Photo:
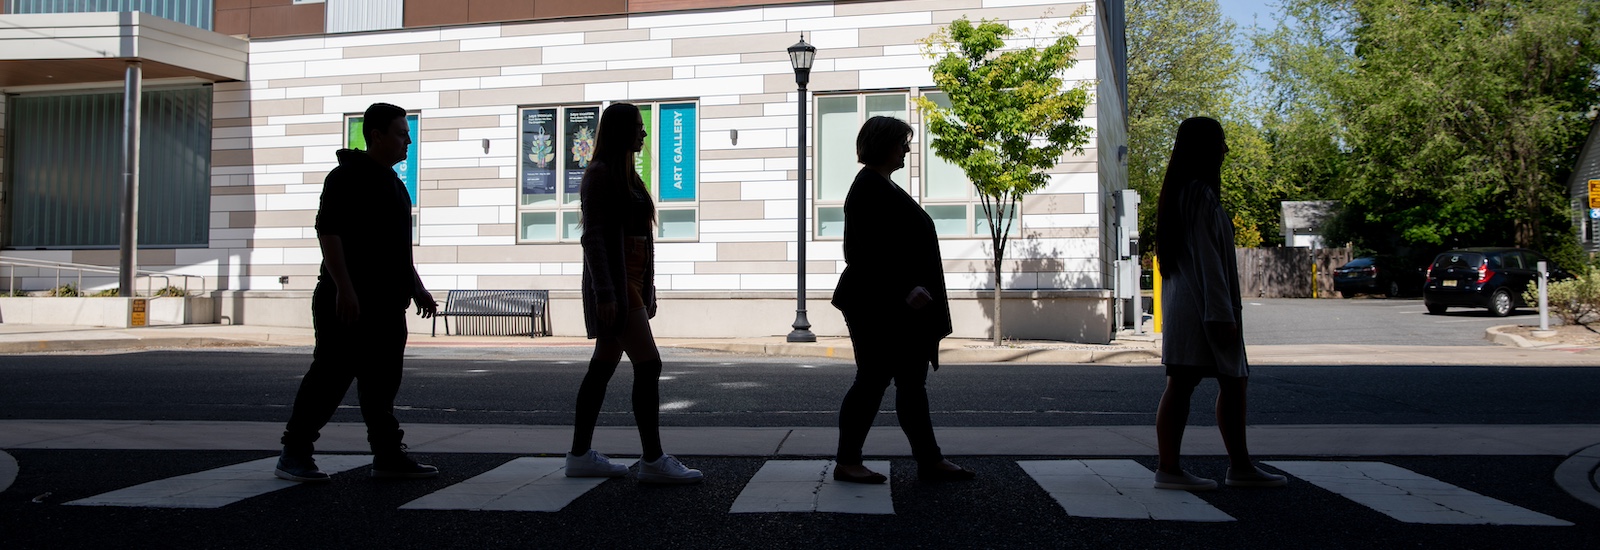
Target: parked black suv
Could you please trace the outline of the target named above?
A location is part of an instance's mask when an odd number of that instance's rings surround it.
[[[1495,316],[1507,316],[1517,307],[1528,307],[1523,298],[1524,291],[1538,281],[1537,261],[1546,261],[1552,282],[1572,277],[1537,252],[1516,248],[1467,248],[1445,252],[1438,255],[1427,271],[1424,289],[1424,302],[1430,314],[1442,314],[1450,307],[1465,307],[1486,308]]]
[[[1334,275],[1334,288],[1343,296],[1348,298],[1360,293],[1381,294],[1391,297],[1416,294],[1421,291],[1424,281],[1422,268],[1406,266],[1402,258],[1386,256],[1356,258],[1336,269]]]

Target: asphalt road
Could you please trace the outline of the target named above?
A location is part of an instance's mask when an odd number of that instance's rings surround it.
[[[305,353],[232,351],[162,351],[124,354],[10,356],[0,363],[0,418],[63,419],[283,421],[310,357]],[[1375,423],[1505,424],[1600,423],[1593,390],[1600,387],[1600,368],[1337,366],[1255,366],[1251,380],[1251,422],[1261,424]],[[929,376],[935,422],[942,426],[1150,425],[1165,379],[1160,366],[988,364],[946,366]],[[663,424],[677,426],[833,426],[837,408],[854,375],[854,365],[842,361],[754,358],[726,354],[669,352],[662,382]],[[458,351],[438,356],[420,352],[409,359],[399,402],[402,422],[565,425],[571,421],[571,402],[587,365],[576,358],[545,357],[515,358],[509,352],[466,359]],[[632,425],[628,407],[632,374],[624,363],[612,381],[601,421],[603,425]],[[359,421],[352,390],[336,421]],[[1203,384],[1195,397],[1201,405],[1214,399],[1215,384]],[[1192,422],[1208,424],[1210,415],[1195,414]],[[893,414],[883,414],[879,423],[894,424]],[[893,398],[885,399],[884,410],[893,409]]]
[[[1247,345],[1340,344],[1383,345],[1430,345],[1485,346],[1495,345],[1484,338],[1485,329],[1498,325],[1517,324],[1538,325],[1538,310],[1518,309],[1506,318],[1494,317],[1487,310],[1452,308],[1443,315],[1428,315],[1420,298],[1391,299],[1363,296],[1351,299],[1245,299],[1244,304],[1244,331]]]

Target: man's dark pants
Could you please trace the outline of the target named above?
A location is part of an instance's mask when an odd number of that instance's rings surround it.
[[[368,431],[368,440],[374,453],[394,451],[400,449],[403,433],[394,414],[394,403],[401,382],[403,357],[407,336],[405,309],[381,310],[364,304],[357,322],[345,326],[337,317],[337,292],[331,283],[319,283],[313,295],[313,315],[315,346],[312,363],[299,388],[291,417],[281,441],[287,453],[309,456],[321,430],[333,416],[352,382],[356,382],[361,412]]]

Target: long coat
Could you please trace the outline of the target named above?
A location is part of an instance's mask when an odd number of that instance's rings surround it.
[[[907,353],[919,352],[936,362],[938,340],[952,333],[951,317],[936,229],[930,217],[903,189],[877,172],[864,168],[856,176],[844,203],[845,224],[843,249],[846,265],[834,292],[832,304],[842,312],[850,326],[855,345],[892,345],[908,347]],[[933,299],[921,309],[913,309],[905,302],[912,289],[923,286]],[[870,342],[859,341],[862,335],[868,335]]]
[[[613,174],[608,166],[598,161],[584,172],[580,196],[582,213],[586,226],[580,239],[583,255],[581,290],[587,338],[619,336],[627,325],[627,269],[624,245],[624,221],[619,217],[628,212],[625,202],[631,199],[612,178],[630,177],[639,185],[637,173],[626,167],[623,174]],[[642,296],[652,318],[656,307],[654,276],[654,241],[651,235],[649,259],[644,267],[644,285]],[[604,326],[598,313],[598,306],[605,303],[617,304],[614,322]]]
[[[1239,328],[1242,318],[1242,299],[1236,259],[1233,225],[1214,189],[1196,180],[1182,187],[1177,204],[1187,213],[1185,227],[1160,228],[1161,231],[1179,231],[1182,235],[1183,248],[1168,257],[1177,258],[1176,273],[1163,279],[1163,363],[1170,365],[1215,366],[1220,374],[1233,377],[1248,376],[1248,366],[1243,339],[1220,331],[1219,325],[1232,324]]]

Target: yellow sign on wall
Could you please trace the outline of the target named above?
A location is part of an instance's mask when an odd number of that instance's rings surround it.
[[[130,327],[140,327],[147,326],[148,322],[147,310],[148,306],[148,299],[140,298],[135,298],[130,301]]]
[[[1588,194],[1589,198],[1588,202],[1591,209],[1600,208],[1600,179],[1590,179],[1588,182]]]

